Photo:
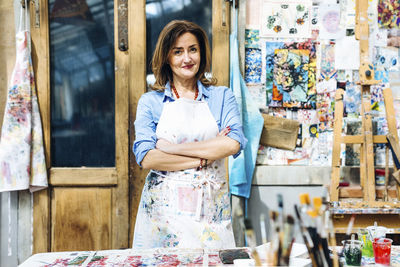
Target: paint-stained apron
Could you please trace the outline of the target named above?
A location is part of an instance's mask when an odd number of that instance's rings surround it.
[[[30,38],[27,8],[21,8],[20,24],[16,37],[16,61],[9,84],[7,99],[1,133],[0,150],[0,192],[6,191],[21,190],[29,189],[33,192],[47,187],[48,185],[43,142],[43,136],[42,127],[36,91],[30,51],[28,44]]]
[[[191,169],[170,172],[150,171],[146,179],[142,194],[136,221],[133,245],[134,248],[171,247],[188,248],[210,248],[217,249],[235,247],[234,237],[231,225],[231,212],[227,181],[226,182],[224,159],[213,162],[210,166],[201,170]],[[157,139],[163,138],[173,143],[185,143],[205,140],[216,137],[219,131],[217,124],[206,102],[181,98],[173,102],[165,103],[156,131]]]

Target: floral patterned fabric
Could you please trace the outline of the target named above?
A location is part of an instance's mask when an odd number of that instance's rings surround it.
[[[0,191],[24,190],[29,188],[31,192],[44,188],[48,186],[43,144],[42,128],[37,98],[32,65],[28,43],[29,31],[19,31],[16,36],[16,42],[17,50],[16,63],[11,77],[2,128],[0,147]]]
[[[213,162],[210,166],[201,170],[191,169],[167,172],[151,171],[146,179],[142,195],[136,222],[133,246],[135,248],[176,247],[181,248],[210,248],[215,249],[235,247],[231,221],[230,201],[225,173],[224,159]],[[165,103],[156,131],[158,139],[162,138],[174,143],[182,143],[206,140],[216,136],[219,131],[216,121],[210,111],[206,102],[189,100],[181,98],[173,102]]]

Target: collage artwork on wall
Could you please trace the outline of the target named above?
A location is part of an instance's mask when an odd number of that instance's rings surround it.
[[[298,145],[294,151],[284,150],[260,145],[256,164],[269,165],[297,165],[330,166],[333,141],[334,99],[338,81],[346,83],[344,99],[344,123],[343,134],[357,134],[361,123],[360,113],[361,99],[358,70],[360,65],[360,45],[354,34],[355,24],[355,0],[338,1],[294,0],[256,0],[247,2],[247,17],[245,33],[245,81],[254,99],[259,105],[261,111],[270,115],[297,120],[301,123]],[[374,116],[373,123],[375,134],[387,134],[387,127],[382,90],[388,87],[392,89],[395,110],[400,111],[399,41],[395,42],[391,40],[400,40],[400,3],[396,0],[368,0],[369,44],[369,59],[374,65],[375,80],[380,80],[379,84],[371,86],[371,108]],[[355,145],[348,145],[341,148],[342,165],[359,165],[359,147]],[[385,149],[375,146],[375,162],[385,165]],[[389,165],[393,162],[390,156]]]

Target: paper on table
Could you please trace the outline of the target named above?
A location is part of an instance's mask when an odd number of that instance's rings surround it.
[[[305,245],[301,243],[294,243],[292,247],[291,253],[290,256],[291,258],[298,257],[299,257],[307,253],[308,253],[307,249]],[[256,249],[262,260],[265,260],[266,258],[266,252],[270,245],[270,242],[266,243],[256,247]]]
[[[338,40],[337,41],[335,47],[335,69],[351,69],[355,70],[359,69],[360,63],[359,49],[360,49],[359,41],[356,40],[354,36],[347,36],[343,38]]]
[[[305,245],[301,243],[294,243],[292,249],[290,257],[290,262],[289,266],[303,267],[304,266],[311,266],[311,260],[308,258],[298,258],[308,253],[307,249]],[[266,252],[270,245],[270,242],[266,243],[256,247],[256,248],[261,260],[266,260]]]

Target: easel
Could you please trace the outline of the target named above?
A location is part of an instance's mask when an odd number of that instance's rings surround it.
[[[373,221],[378,221],[378,224],[388,227],[394,226],[398,220],[398,214],[400,214],[400,202],[396,201],[387,201],[387,189],[389,168],[388,167],[388,149],[386,146],[386,171],[385,184],[383,196],[384,201],[376,201],[375,173],[374,158],[374,144],[382,143],[387,144],[387,137],[384,135],[373,135],[371,112],[371,103],[370,86],[379,83],[374,77],[374,70],[372,65],[369,61],[369,29],[367,12],[368,6],[368,0],[356,0],[356,27],[355,32],[356,38],[360,43],[360,67],[359,72],[362,100],[361,105],[362,131],[361,135],[349,136],[342,136],[343,112],[343,96],[344,92],[343,88],[338,88],[335,97],[334,141],[332,155],[332,164],[330,194],[330,200],[333,207],[331,213],[336,214],[333,219],[336,232],[346,232],[347,225],[352,214],[358,214],[354,225],[355,231],[358,227],[363,228],[369,225],[373,225]],[[340,171],[340,154],[341,144],[361,144],[360,153],[360,189],[362,198],[347,200],[338,199],[342,194],[339,187]],[[385,104],[386,116],[389,134],[396,143],[399,141],[397,132],[392,93],[390,88],[385,88],[383,92]],[[399,192],[399,186],[397,183],[396,188],[398,201],[400,199]],[[383,209],[387,209],[384,216],[381,216]],[[334,212],[338,210],[341,212]]]

